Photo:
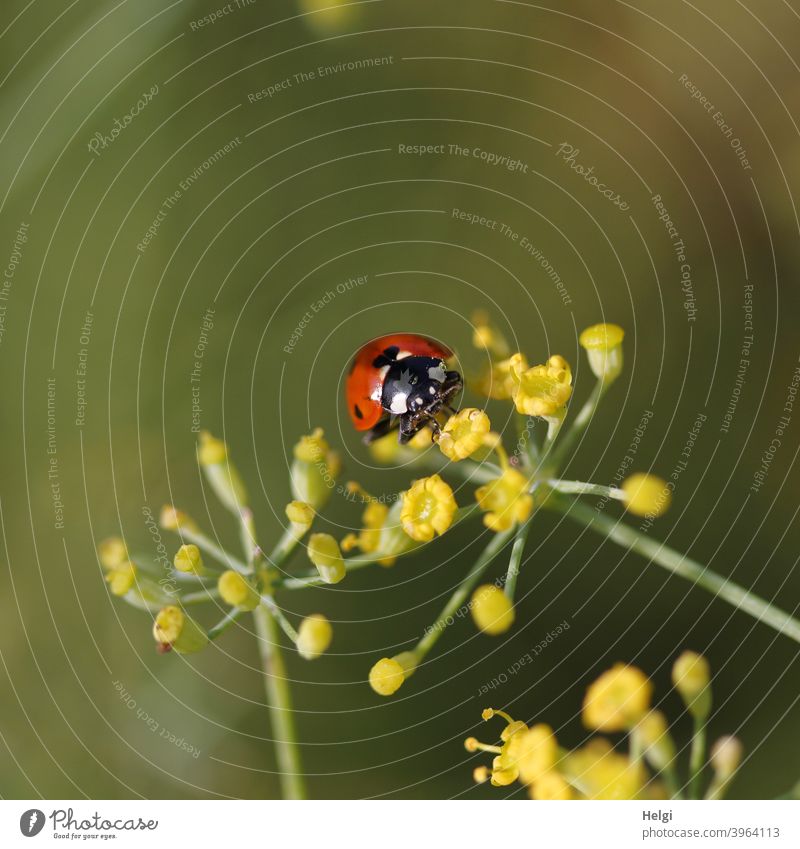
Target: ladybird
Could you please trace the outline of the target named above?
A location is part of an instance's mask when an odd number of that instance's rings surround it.
[[[404,444],[426,425],[438,434],[439,425],[434,416],[442,409],[451,410],[450,400],[464,386],[460,374],[447,368],[447,361],[453,353],[435,340],[416,334],[391,334],[374,339],[363,345],[354,357],[346,383],[346,400],[349,413],[356,429],[365,433],[364,440],[368,443],[399,427],[399,443]]]

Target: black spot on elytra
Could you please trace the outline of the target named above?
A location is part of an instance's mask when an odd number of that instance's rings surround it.
[[[391,346],[386,348],[383,352],[374,359],[372,365],[376,368],[380,368],[386,365],[390,365],[395,361],[400,349],[398,346]]]
[[[354,406],[354,410],[355,416],[359,419],[363,419],[364,417],[362,412],[357,404],[355,405]]]

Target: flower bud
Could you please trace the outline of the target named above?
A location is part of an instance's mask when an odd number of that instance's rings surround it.
[[[312,563],[316,566],[323,581],[329,584],[337,583],[345,577],[346,571],[340,548],[336,540],[330,535],[322,533],[311,534],[308,544],[308,555]]]
[[[373,690],[380,695],[387,696],[394,694],[414,671],[416,666],[416,656],[411,652],[404,652],[392,658],[383,658],[373,665],[369,674],[369,683]]]
[[[676,752],[674,743],[670,734],[666,718],[662,712],[657,710],[650,710],[636,725],[633,730],[635,735],[638,735],[645,758],[656,771],[662,771],[674,760]]]
[[[199,548],[193,544],[185,544],[180,547],[174,557],[173,563],[176,570],[180,572],[200,575],[204,573],[204,567],[202,557]]]
[[[299,655],[308,660],[312,660],[321,656],[329,648],[333,635],[333,629],[328,619],[323,614],[312,614],[302,620],[298,629],[297,647]]]
[[[298,501],[292,501],[286,506],[285,511],[286,515],[290,522],[292,533],[295,539],[300,540],[310,528],[313,522],[315,516],[315,512],[312,506],[306,502]]]
[[[247,492],[236,468],[228,459],[228,453],[226,444],[206,431],[202,431],[199,438],[198,453],[198,458],[208,481],[219,500],[231,511],[238,514],[248,503]]]
[[[200,530],[192,518],[183,511],[178,509],[172,505],[164,505],[161,510],[159,521],[160,526],[165,530],[176,531],[184,529],[192,532]]]
[[[110,537],[100,542],[98,546],[98,555],[101,565],[105,568],[110,570],[126,563],[129,559],[126,545],[122,539],[118,537]]]
[[[227,570],[218,578],[218,590],[223,601],[230,606],[239,607],[245,610],[253,610],[260,604],[260,595],[248,580],[238,572],[231,570]]]
[[[717,778],[722,781],[729,781],[738,769],[743,755],[743,745],[735,736],[723,736],[714,743],[710,752],[710,761]]]
[[[134,586],[136,579],[136,570],[134,564],[129,561],[124,561],[117,566],[108,570],[105,578],[108,583],[111,593],[116,596],[125,596]]]
[[[710,671],[708,661],[700,654],[690,651],[684,651],[673,664],[672,675],[672,680],[692,716],[699,720],[705,720],[710,713],[712,701],[710,683]]]
[[[622,487],[626,509],[630,512],[641,517],[654,518],[661,516],[669,509],[671,502],[671,492],[667,483],[662,479],[656,476],[642,473],[635,473],[623,481]]]
[[[506,594],[494,585],[487,584],[479,586],[474,592],[471,601],[471,613],[474,621],[479,630],[489,635],[498,635],[507,632],[513,624],[515,617],[513,604]]]
[[[321,428],[317,428],[309,435],[303,436],[294,448],[294,461],[291,468],[290,479],[292,493],[295,500],[305,502],[318,511],[327,503],[335,485],[335,481],[341,467],[341,462],[338,455],[330,449]]]
[[[174,649],[180,653],[191,653],[199,651],[208,644],[207,632],[177,606],[171,605],[164,608],[156,615],[153,630],[154,636],[162,651]]]
[[[623,362],[622,343],[624,336],[624,330],[617,325],[600,323],[587,328],[580,334],[579,343],[587,352],[590,368],[596,377],[609,382],[615,379],[622,372]]]

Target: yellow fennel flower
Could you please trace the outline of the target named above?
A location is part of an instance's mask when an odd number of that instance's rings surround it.
[[[369,684],[376,693],[383,696],[389,696],[394,694],[414,671],[416,667],[416,658],[412,652],[404,652],[391,658],[383,658],[373,665],[369,673]]]
[[[155,617],[153,632],[154,637],[162,653],[174,649],[180,653],[192,653],[200,650],[208,644],[208,635],[199,625],[177,606],[170,605],[161,609]]]
[[[557,772],[552,771],[544,774],[531,785],[530,794],[532,799],[543,801],[555,801],[570,800],[574,798],[572,789],[565,779]]]
[[[329,534],[317,533],[310,536],[307,549],[309,558],[316,567],[323,581],[328,584],[337,583],[345,577],[346,569],[338,542]]]
[[[589,799],[604,800],[630,800],[639,798],[648,777],[641,761],[632,763],[628,757],[615,751],[608,741],[596,737],[584,747],[568,754],[563,760],[563,772],[568,781],[581,789],[582,795]]]
[[[301,539],[310,528],[313,522],[315,515],[315,510],[311,505],[305,502],[295,500],[286,505],[285,513],[290,523],[290,530],[293,537],[297,540]]]
[[[199,548],[195,545],[191,544],[187,544],[180,547],[174,557],[173,563],[176,570],[180,572],[200,575],[204,573],[204,566],[202,557]]]
[[[528,368],[528,364],[523,354],[517,353],[510,357],[490,364],[473,383],[474,389],[481,394],[496,400],[508,400],[512,398],[519,383],[516,369],[525,372]]]
[[[565,406],[572,393],[572,377],[570,368],[565,359],[557,354],[549,358],[546,364],[524,369],[524,360],[512,358],[511,368],[518,381],[513,394],[513,398],[518,412],[526,415],[549,418],[556,417],[563,414]]]
[[[470,607],[472,617],[478,629],[489,635],[498,635],[508,631],[513,624],[515,616],[513,604],[506,594],[496,586],[489,584],[478,586],[472,595]]]
[[[124,561],[115,567],[108,570],[105,579],[108,582],[111,593],[117,596],[125,596],[134,585],[136,578],[136,570],[134,564],[129,561]]]
[[[587,728],[610,732],[628,730],[648,712],[653,689],[652,684],[642,671],[635,667],[618,662],[612,668],[601,675],[587,690],[583,705],[583,720]]]
[[[171,505],[164,505],[161,510],[159,519],[159,523],[162,528],[166,530],[177,531],[184,529],[191,532],[199,531],[199,527],[190,516],[183,511]]]
[[[527,733],[527,727],[525,723],[515,720],[504,711],[487,707],[482,713],[482,718],[487,721],[495,716],[499,716],[506,721],[506,726],[501,733],[502,746],[498,746],[479,742],[475,737],[469,737],[464,741],[465,749],[469,752],[483,751],[495,754],[492,764],[491,772],[488,776],[493,786],[506,786],[516,781],[519,776],[519,767],[516,754],[519,739]],[[474,774],[475,780],[485,780],[487,774],[479,768]]]
[[[624,330],[616,324],[601,323],[588,327],[580,334],[579,343],[587,352],[590,367],[595,376],[606,381],[614,380],[621,373],[623,364],[622,343],[624,336]]]
[[[290,478],[292,493],[295,500],[307,503],[316,510],[321,509],[327,502],[335,486],[335,480],[341,468],[341,461],[339,455],[330,449],[321,428],[316,428],[311,434],[303,436],[293,448],[294,460],[291,469]]]
[[[534,502],[532,495],[528,492],[529,484],[528,479],[519,471],[509,467],[504,470],[500,477],[478,488],[475,492],[475,496],[481,510],[486,514],[483,519],[485,526],[494,531],[504,531],[512,527],[515,523],[525,521],[531,514]]]
[[[333,629],[328,619],[322,614],[312,614],[302,620],[298,629],[297,646],[298,652],[304,659],[311,660],[318,658],[327,650],[331,643],[333,636]]]
[[[447,458],[453,461],[458,461],[468,458],[482,446],[491,426],[489,418],[484,411],[474,408],[465,408],[449,418],[438,436],[437,441],[440,449]]]
[[[488,314],[482,310],[477,310],[472,314],[473,330],[472,345],[481,350],[489,351],[492,358],[508,357],[509,349],[506,339],[496,326],[491,324]]]
[[[435,474],[415,481],[409,490],[404,493],[400,518],[403,529],[414,541],[425,542],[432,540],[434,536],[443,534],[451,525],[457,509],[457,505],[451,488],[439,475]]]
[[[122,565],[126,563],[129,559],[127,548],[123,540],[118,537],[110,537],[100,542],[97,549],[100,562],[103,567],[110,570]]]
[[[372,496],[356,482],[350,481],[347,485],[348,494],[359,496],[366,504],[362,517],[363,529],[357,534],[348,534],[342,541],[342,549],[346,552],[358,547],[363,553],[371,553],[377,550],[380,543],[382,530],[386,522],[389,512],[389,507]]]
[[[218,590],[223,601],[231,606],[240,607],[246,610],[253,610],[260,604],[260,595],[244,576],[233,570],[227,570],[218,578]]]
[[[659,477],[643,473],[635,473],[624,480],[622,484],[626,509],[630,512],[641,517],[654,518],[661,516],[669,509],[671,502],[671,492],[668,484]]]
[[[510,749],[510,753],[516,761],[519,771],[521,781],[529,785],[539,780],[554,769],[559,755],[557,740],[551,727],[543,723],[538,723],[522,734],[515,735]]]

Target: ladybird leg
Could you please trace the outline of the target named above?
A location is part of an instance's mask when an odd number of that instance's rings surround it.
[[[398,425],[397,417],[386,417],[380,421],[368,431],[364,435],[363,440],[365,444],[369,444],[374,441],[386,435],[395,429]]]

